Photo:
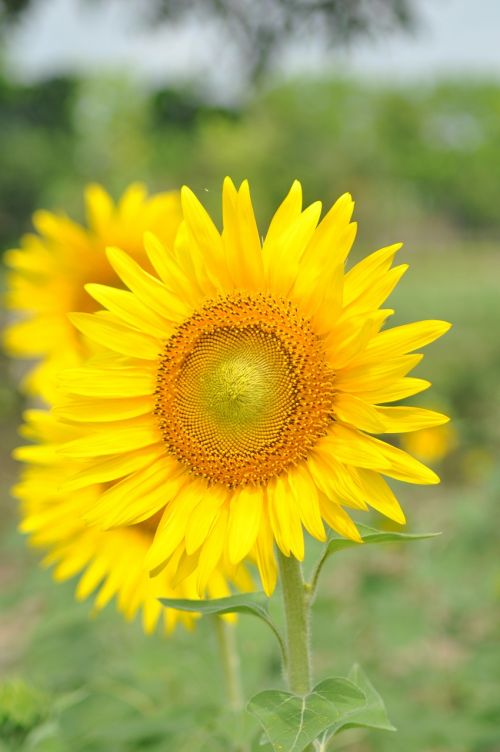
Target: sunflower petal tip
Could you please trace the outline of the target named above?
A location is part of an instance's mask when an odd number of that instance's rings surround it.
[[[94,283],[90,282],[92,283],[87,283],[83,285],[84,290],[93,297],[93,293],[97,291],[99,289],[99,285],[98,283]]]
[[[344,202],[349,203],[349,202],[354,203],[354,201],[351,193],[349,192],[344,192],[338,199],[337,201],[340,202],[340,201]]]
[[[194,195],[192,190],[186,185],[182,185],[181,190],[180,188],[181,197],[189,197],[193,195]]]
[[[121,258],[127,255],[122,249],[116,246],[107,246],[105,250],[106,256],[111,264],[113,264],[113,261]]]
[[[404,526],[407,524],[407,520],[405,515],[401,507],[398,508],[400,509],[393,510],[392,519],[393,521],[402,526]]]
[[[157,236],[150,230],[145,230],[144,234],[143,235],[143,240],[144,244],[154,243],[159,244],[160,242]]]
[[[365,543],[364,542],[363,538],[356,525],[353,524],[352,530],[351,528],[349,532],[349,537],[355,542],[361,544]]]
[[[99,183],[95,181],[91,181],[85,185],[84,190],[84,197],[86,202],[92,202],[97,196],[108,195],[106,191],[103,186]]]

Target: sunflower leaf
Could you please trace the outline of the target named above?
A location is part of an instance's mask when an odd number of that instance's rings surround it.
[[[362,538],[363,544],[382,543],[390,542],[403,543],[420,540],[429,539],[441,535],[441,533],[430,533],[414,534],[392,531],[381,531],[371,527],[359,524],[357,526]],[[320,559],[313,573],[309,589],[312,595],[315,593],[322,568],[328,558],[332,555],[343,550],[355,547],[361,547],[358,542],[348,539],[340,537],[333,537],[327,542]]]
[[[301,696],[288,692],[276,690],[269,690],[257,694],[248,703],[247,710],[258,719],[272,748],[277,752],[301,752],[310,744],[321,736],[323,743],[332,736],[347,728],[360,727],[396,731],[390,722],[382,699],[357,663],[352,669],[348,678],[333,677],[320,682],[307,696]]]
[[[343,728],[352,727],[362,727],[371,728],[389,731],[396,731],[396,729],[389,720],[384,703],[380,695],[371,683],[359,664],[355,664],[349,673],[348,678],[365,694],[366,700],[365,706],[359,710]],[[332,731],[336,734],[340,728]]]
[[[434,533],[423,533],[417,534],[405,533],[397,531],[383,531],[360,524],[357,526],[359,530],[364,544],[392,542],[407,542],[432,538],[442,534],[440,532]],[[329,540],[326,547],[327,557],[336,552],[351,547],[360,546],[357,542],[340,537]]]
[[[255,593],[239,594],[222,598],[201,600],[193,599],[183,599],[159,598],[160,602],[166,607],[183,611],[199,613],[203,615],[212,615],[221,616],[225,614],[236,613],[255,615],[268,625],[279,642],[283,657],[285,660],[286,652],[283,637],[268,613],[268,597],[262,592]]]
[[[182,599],[160,598],[160,602],[167,607],[183,611],[200,613],[204,615],[221,615],[231,613],[250,613],[265,619],[269,618],[267,605],[268,599],[262,591],[257,593],[241,594],[234,595],[222,598],[201,600],[197,599]]]
[[[271,745],[276,752],[300,752],[326,731],[330,735],[355,719],[367,705],[367,698],[363,690],[349,679],[337,677],[321,681],[307,696],[300,696],[286,691],[270,690],[259,693],[250,700],[247,707],[248,711],[258,719]]]

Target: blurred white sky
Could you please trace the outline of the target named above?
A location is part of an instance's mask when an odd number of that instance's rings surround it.
[[[171,80],[195,78],[204,82],[223,99],[230,99],[238,93],[240,82],[234,49],[224,48],[213,29],[204,25],[202,29],[194,21],[177,30],[142,28],[126,0],[114,0],[104,3],[81,0],[38,0],[38,4],[11,36],[7,46],[6,62],[14,76],[25,79],[39,78],[61,71],[131,70],[153,84],[167,83]],[[306,40],[288,51],[281,64],[284,73],[327,68],[345,73],[353,72],[398,81],[410,77],[425,78],[446,75],[483,75],[500,77],[500,0],[416,0],[423,21],[419,32],[411,36],[400,33],[377,40],[358,43],[350,50],[332,53],[325,59],[312,40]]]

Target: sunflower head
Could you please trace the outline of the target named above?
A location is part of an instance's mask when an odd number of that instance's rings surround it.
[[[382,306],[408,266],[392,265],[401,245],[383,247],[346,271],[346,261],[355,236],[350,195],[342,196],[320,221],[320,203],[303,208],[300,184],[296,182],[277,210],[263,241],[257,227],[246,181],[238,189],[227,179],[223,191],[223,228],[218,230],[191,190],[182,190],[182,220],[174,244],[168,247],[150,233],[144,238],[149,271],[121,249],[109,249],[108,258],[124,290],[94,283],[86,288],[105,311],[71,315],[71,321],[96,348],[96,355],[85,365],[65,372],[61,379],[63,394],[56,411],[60,419],[79,426],[80,436],[63,443],[59,452],[77,463],[70,485],[83,488],[106,482],[83,514],[88,524],[109,530],[147,523],[152,535],[145,562],[152,573],[175,569],[177,579],[193,575],[201,594],[218,566],[236,565],[250,555],[257,562],[265,590],[271,593],[276,579],[275,543],[286,556],[304,557],[304,530],[324,541],[326,526],[359,542],[361,536],[346,509],[366,510],[369,506],[403,524],[403,510],[383,476],[413,483],[437,483],[436,474],[385,439],[383,435],[412,431],[446,422],[446,416],[419,408],[391,404],[427,388],[430,382],[407,375],[422,357],[414,352],[443,334],[450,325],[433,319],[385,329],[391,310]]]
[[[237,292],[207,302],[181,325],[166,343],[158,368],[155,411],[165,444],[170,452],[193,474],[213,483],[226,485],[230,489],[246,485],[265,486],[269,481],[307,457],[308,451],[327,430],[333,418],[333,371],[326,361],[322,344],[298,309],[288,301],[259,293],[251,295]]]
[[[8,268],[6,305],[15,315],[15,320],[3,333],[4,344],[10,354],[19,357],[39,358],[38,364],[23,383],[28,392],[53,400],[58,372],[64,367],[76,365],[82,355],[89,354],[89,343],[83,341],[79,333],[68,320],[68,313],[75,310],[93,312],[100,306],[85,292],[84,285],[90,281],[120,286],[119,279],[106,258],[105,247],[117,243],[133,257],[147,265],[143,242],[144,231],[151,230],[167,245],[172,244],[181,219],[179,193],[171,192],[149,196],[142,184],[132,184],[115,204],[103,188],[97,185],[89,185],[85,193],[87,224],[81,225],[62,214],[38,211],[32,216],[36,233],[26,235],[22,240],[21,247],[7,252],[5,258]]]

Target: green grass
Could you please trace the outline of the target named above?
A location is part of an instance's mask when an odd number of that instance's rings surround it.
[[[408,514],[408,531],[443,531],[440,538],[400,546],[394,544],[342,552],[327,562],[314,610],[315,678],[346,674],[354,660],[361,663],[385,700],[397,733],[350,731],[339,737],[336,748],[359,752],[498,752],[500,748],[500,648],[497,629],[500,586],[497,527],[500,474],[492,465],[498,443],[499,408],[497,403],[500,369],[498,283],[499,261],[493,248],[465,248],[461,250],[404,251],[402,258],[413,266],[392,301],[398,312],[397,323],[424,317],[448,318],[455,327],[442,343],[431,347],[420,371],[435,381],[429,404],[439,402],[452,409],[461,444],[442,466],[444,481],[440,487],[416,488],[400,484],[399,496]],[[14,507],[7,501],[1,527],[0,580],[1,587],[0,666],[5,687],[15,686],[21,709],[0,734],[0,751],[31,750],[38,752],[232,752],[224,735],[228,720],[216,712],[224,696],[215,638],[210,620],[202,621],[193,634],[179,630],[170,638],[144,636],[138,623],[126,624],[111,608],[91,619],[91,604],[74,602],[74,583],[54,584],[49,573],[37,566],[36,560],[15,531]],[[281,687],[279,659],[273,638],[259,621],[242,616],[238,628],[246,696],[266,687]],[[384,523],[375,517],[363,521],[379,527]],[[29,686],[19,691],[19,679]]]

